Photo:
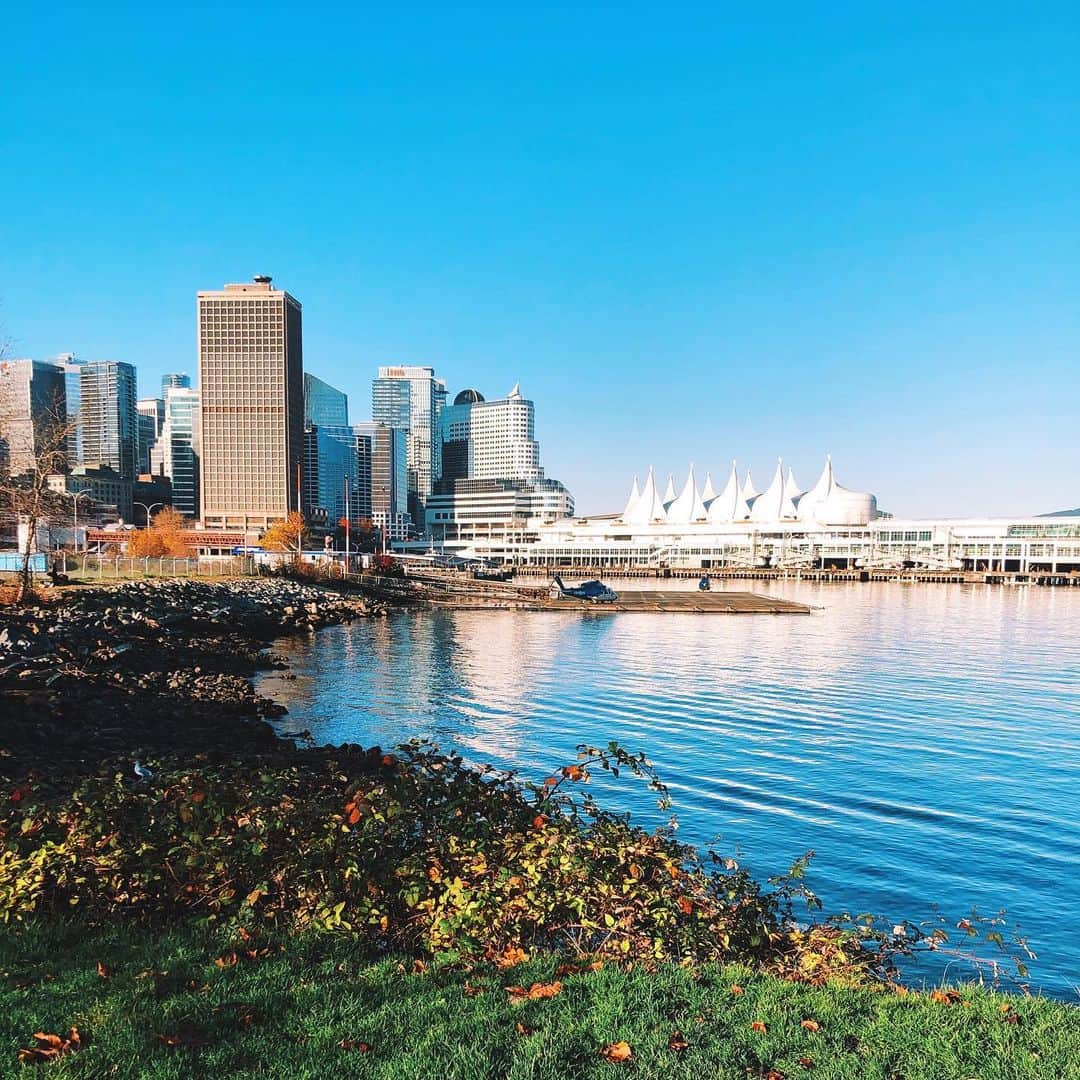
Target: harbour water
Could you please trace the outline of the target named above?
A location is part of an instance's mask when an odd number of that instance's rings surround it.
[[[877,912],[893,920],[931,918],[936,909],[953,924],[977,905],[983,915],[1005,909],[1039,956],[1031,968],[1032,987],[1076,1001],[1080,980],[1076,881],[1080,866],[1080,590],[881,584],[819,585],[761,582],[759,590],[822,607],[812,617],[492,612],[399,613],[279,644],[291,657],[294,682],[268,672],[259,688],[290,708],[282,728],[309,728],[318,741],[390,746],[418,735],[460,750],[469,760],[518,769],[537,779],[574,758],[576,744],[617,742],[648,754],[671,789],[681,839],[736,856],[759,877],[784,871],[796,855],[816,850],[809,881],[829,911]],[[598,797],[648,825],[667,819],[641,783],[600,779]]]

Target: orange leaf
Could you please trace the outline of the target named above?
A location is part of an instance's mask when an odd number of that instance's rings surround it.
[[[817,1032],[820,1028],[820,1023],[812,1019],[803,1019],[801,1022],[801,1027],[805,1030],[812,1032]]]
[[[97,964],[97,972],[100,978],[106,979],[111,976],[111,967],[100,961]]]
[[[693,910],[693,904],[691,900],[684,896],[679,896],[677,903],[680,910],[687,915],[691,914]]]
[[[396,763],[396,759],[393,755],[387,754],[382,757],[382,765],[388,768],[393,767]]]
[[[515,1026],[516,1033],[523,1036],[531,1035],[536,1030],[519,1022]]]
[[[158,1034],[154,1037],[166,1046],[175,1049],[191,1049],[196,1048],[204,1044],[206,1040],[201,1034],[189,1029],[184,1029],[171,1034]]]
[[[527,1000],[539,1000],[554,997],[562,991],[562,982],[557,980],[550,983],[533,983],[528,990],[518,985],[504,987],[509,996],[510,1004],[520,1004]]]
[[[463,987],[464,996],[471,997],[479,996],[485,992],[482,988],[472,985],[467,979]]]
[[[193,803],[202,803],[205,799],[205,794],[202,790],[197,790],[192,793],[191,799]]]
[[[753,1021],[750,1026],[751,1030],[758,1033],[765,1033],[767,1030],[767,1025],[761,1021]]]
[[[743,987],[734,983],[731,987],[731,993],[735,995],[741,995],[745,992]]]
[[[766,1080],[785,1080],[785,1075],[779,1069],[770,1069],[766,1075]]]
[[[797,1059],[798,1064],[805,1069],[810,1069],[814,1067],[814,1063],[812,1059],[804,1056]]]
[[[948,991],[934,990],[930,995],[930,1000],[937,1003],[951,1005],[961,1000],[961,995],[955,991],[950,990]]]
[[[553,787],[557,785],[559,781],[556,777],[550,776],[544,780],[544,787]]]
[[[532,824],[534,828],[541,829],[546,824],[547,820],[546,816],[542,815],[538,815],[534,817]]]
[[[215,959],[214,964],[221,968],[234,967],[238,962],[239,958],[237,952],[231,951]]]
[[[619,1041],[605,1047],[600,1050],[600,1054],[608,1061],[614,1063],[624,1062],[632,1059],[633,1055],[632,1049],[628,1043],[624,1041]]]
[[[686,1050],[689,1044],[679,1031],[675,1031],[670,1035],[668,1044],[670,1051],[679,1052]]]
[[[350,825],[354,825],[358,823],[361,818],[361,812],[354,806],[352,810],[348,813],[346,821]]]
[[[517,946],[507,946],[505,950],[497,957],[496,962],[498,969],[505,970],[518,965],[524,962],[528,959],[528,952]]]
[[[566,778],[572,781],[577,781],[582,778],[584,771],[581,766],[571,765],[563,768],[563,773]]]

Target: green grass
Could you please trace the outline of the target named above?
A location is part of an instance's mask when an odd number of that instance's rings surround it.
[[[672,966],[626,973],[613,968],[564,977],[561,994],[514,1006],[503,987],[553,979],[556,960],[547,956],[506,971],[412,973],[410,965],[390,959],[373,963],[346,940],[317,935],[268,941],[270,955],[223,968],[214,962],[236,942],[197,925],[153,932],[125,927],[96,931],[42,924],[0,932],[0,1074],[64,1077],[334,1077],[457,1078],[678,1077],[764,1077],[774,1068],[787,1077],[929,1080],[1080,1076],[1080,1008],[1047,1000],[1009,997],[961,987],[964,1004],[940,1004],[925,997],[796,985],[731,967],[702,969],[694,975]],[[38,1031],[65,1034],[74,1023],[88,1040],[83,1049],[49,1065],[18,1065],[16,1052]],[[613,1065],[599,1057],[598,1049],[621,1039],[632,1045],[633,1061]],[[199,1045],[175,1050],[155,1038],[180,1032],[192,1033]],[[690,1044],[682,1052],[668,1048],[675,1030]],[[341,1040],[368,1043],[367,1051],[339,1048]],[[802,1029],[804,1018],[820,1023],[817,1033]],[[107,979],[97,974],[99,961],[112,969]],[[767,1024],[764,1035],[750,1029],[754,1020]],[[1019,1018],[1009,1023],[1003,1005]]]

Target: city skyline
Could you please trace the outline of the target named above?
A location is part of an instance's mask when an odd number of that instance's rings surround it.
[[[22,47],[12,59],[1,128],[12,167],[0,179],[5,214],[0,252],[0,321],[16,355],[44,359],[62,352],[135,363],[152,394],[155,374],[195,369],[190,294],[208,284],[271,273],[305,301],[305,367],[361,403],[378,366],[432,366],[452,389],[523,384],[537,403],[547,468],[574,489],[580,513],[618,510],[628,472],[720,469],[736,453],[764,476],[779,446],[801,476],[830,451],[896,514],[1045,513],[1080,503],[1073,464],[1080,456],[1074,403],[1080,391],[1077,236],[1080,166],[1075,119],[1080,80],[1073,53],[1080,15],[1062,3],[1024,12],[993,3],[974,12],[936,11],[933,19],[883,6],[823,14],[788,5],[761,15],[693,7],[666,27],[631,8],[613,28],[601,13],[555,9],[536,21],[521,13],[423,11],[425,46],[417,52],[411,19],[341,12],[339,34],[268,17],[252,28],[214,27],[214,51],[229,58],[211,82],[189,62],[208,32],[198,19],[178,33],[147,10],[133,19],[72,9],[60,28],[23,9],[12,17]],[[239,128],[224,102],[245,100],[256,87],[261,105]],[[294,133],[299,154],[280,155],[281,124]],[[72,187],[71,162],[94,162]]]

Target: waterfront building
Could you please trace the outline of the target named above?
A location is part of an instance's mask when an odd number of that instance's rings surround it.
[[[51,425],[66,424],[66,399],[63,374],[56,365],[29,359],[0,361],[0,472],[15,476],[34,471],[38,453]]]
[[[1080,513],[1041,518],[897,520],[879,511],[874,494],[847,489],[838,482],[829,459],[813,487],[802,491],[791,470],[779,465],[768,488],[759,494],[747,474],[741,482],[735,465],[718,495],[709,477],[699,490],[694,468],[666,508],[650,468],[643,482],[635,478],[622,513],[528,521],[517,528],[448,532],[439,538],[442,550],[467,557],[569,570],[601,571],[605,568],[646,571],[730,569],[752,571],[766,568],[794,572],[817,569],[876,571],[915,570],[999,574],[1080,573]]]
[[[90,361],[80,366],[80,420],[83,464],[93,466],[108,466],[130,483],[138,473],[138,417],[135,368],[130,363],[114,361]]]
[[[304,444],[301,304],[287,292],[273,288],[270,277],[258,276],[251,283],[226,285],[222,290],[197,293],[200,402],[200,485],[203,521],[207,528],[264,529],[300,507],[299,490]]]
[[[461,545],[470,543],[520,540],[539,523],[549,523],[574,514],[573,498],[561,482],[545,478],[535,433],[535,404],[523,396],[517,383],[504,398],[488,401],[477,389],[463,389],[441,413],[439,423],[442,473],[426,503],[426,533],[435,543]]]
[[[370,519],[387,542],[407,541],[413,530],[413,522],[409,510],[408,434],[401,429],[376,421],[357,423],[353,428],[370,464],[369,477]]]
[[[354,521],[360,516],[357,504],[361,488],[359,477],[362,439],[348,425],[328,426],[309,426],[305,427],[305,448],[303,482],[303,508],[309,523],[332,530],[346,517],[348,500],[348,515]]]
[[[305,428],[312,426],[348,426],[348,399],[346,394],[310,373],[304,372],[304,420]]]
[[[446,399],[446,384],[436,377],[433,368],[428,366],[385,366],[379,368],[378,376],[373,382],[372,415],[375,422],[402,429],[407,433],[407,455],[409,506],[408,512],[417,523],[422,525],[425,504],[441,474],[441,457],[438,433],[439,415]]]

